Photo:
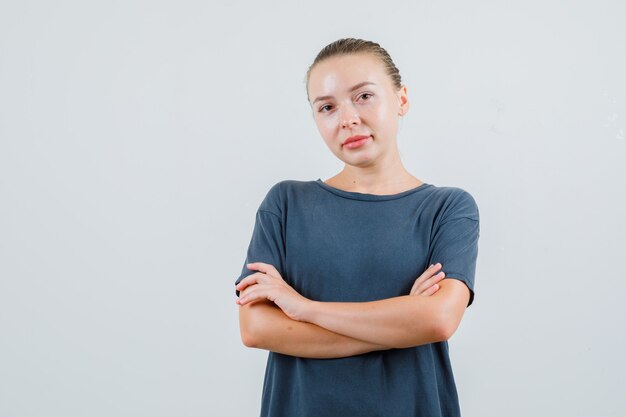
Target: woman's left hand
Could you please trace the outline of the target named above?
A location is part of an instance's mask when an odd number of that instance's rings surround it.
[[[261,271],[247,276],[237,284],[236,289],[240,291],[240,297],[236,300],[236,304],[243,305],[263,299],[267,299],[273,302],[289,317],[294,320],[303,321],[304,312],[306,307],[311,301],[301,295],[284,281],[280,274],[273,265],[260,262],[247,264],[248,269]]]

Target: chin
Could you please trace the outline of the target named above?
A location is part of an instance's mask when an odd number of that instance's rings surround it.
[[[376,158],[365,156],[366,157],[360,156],[362,157],[354,158],[340,158],[345,164],[357,167],[361,167],[363,168],[368,167],[374,165]]]

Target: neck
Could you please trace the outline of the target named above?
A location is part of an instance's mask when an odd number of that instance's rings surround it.
[[[368,166],[355,166],[346,164],[340,173],[326,181],[330,185],[349,191],[373,194],[392,194],[401,192],[419,186],[422,182],[407,171],[402,162],[398,152],[394,152],[376,163]]]

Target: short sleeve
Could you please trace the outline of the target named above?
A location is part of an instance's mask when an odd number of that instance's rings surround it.
[[[256,272],[247,268],[245,264],[256,262],[261,262],[273,265],[284,278],[285,252],[285,244],[281,216],[273,211],[278,208],[277,197],[277,187],[273,187],[264,200],[257,211],[251,239],[248,248],[246,257],[240,274],[236,280],[235,285],[239,283],[245,277]],[[239,296],[239,291],[236,290],[236,295]],[[274,210],[269,210],[266,208],[273,208]]]
[[[479,212],[475,201],[469,193],[459,189],[461,191],[446,208],[432,238],[431,245],[431,256],[428,264],[441,263],[446,278],[454,278],[463,281],[471,291],[468,306],[472,304],[474,297],[474,282],[478,252],[479,228]]]

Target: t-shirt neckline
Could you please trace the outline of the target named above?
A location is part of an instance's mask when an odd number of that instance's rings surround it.
[[[431,184],[425,182],[416,187],[399,193],[387,195],[380,195],[347,191],[336,188],[329,185],[324,182],[319,178],[314,182],[324,189],[332,193],[343,197],[357,200],[372,201],[381,201],[397,199],[414,193],[431,186]]]

